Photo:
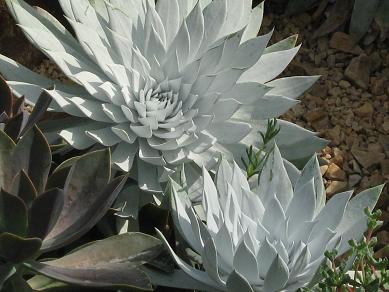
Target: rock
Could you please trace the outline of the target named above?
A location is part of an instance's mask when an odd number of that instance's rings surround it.
[[[364,89],[367,89],[369,84],[370,78],[370,74],[371,62],[369,57],[365,55],[361,55],[361,56],[353,58],[348,66],[345,71],[345,76],[352,82],[356,85]]]
[[[354,159],[350,161],[351,167],[352,165],[352,170],[357,173],[360,174],[362,174],[362,172],[361,168],[358,163],[355,159]]]
[[[329,90],[329,94],[335,97],[340,96],[342,93],[342,89],[339,87],[334,87]]]
[[[332,181],[328,187],[327,186],[326,193],[328,197],[332,197],[335,194],[346,190],[348,186],[348,184],[347,182],[339,181]]]
[[[364,52],[363,51],[359,46],[355,44],[355,42],[350,35],[347,34],[342,32],[338,32],[334,33],[331,39],[329,44],[331,48],[333,48],[343,52],[350,53],[357,55],[358,55]]]
[[[314,96],[316,96],[322,98],[326,98],[328,93],[328,88],[325,84],[317,83],[311,88],[310,93]]]
[[[305,119],[309,122],[312,122],[323,118],[326,117],[327,113],[324,111],[320,109],[316,109],[311,111],[310,111],[305,115]]]
[[[388,247],[384,247],[382,248],[376,252],[374,254],[374,258],[385,258],[389,257],[389,249]]]
[[[347,80],[340,80],[339,83],[338,83],[341,88],[346,89],[352,86],[351,85]]]
[[[380,220],[385,222],[389,222],[389,212],[384,210],[383,210],[382,214],[379,219]],[[387,208],[389,211],[389,206]]]
[[[364,47],[366,47],[372,44],[377,38],[379,34],[379,32],[378,30],[374,30],[364,35],[362,42]]]
[[[327,136],[330,140],[331,143],[336,146],[340,145],[342,141],[341,134],[342,134],[342,130],[340,126],[338,125],[335,126],[335,127],[327,131]]]
[[[291,109],[293,113],[294,113],[296,117],[302,116],[306,111],[303,105],[302,104],[298,104]]]
[[[389,132],[389,122],[387,119],[382,125],[382,127],[385,132]]]
[[[380,68],[380,67],[382,64],[382,59],[378,51],[375,51],[369,56],[371,60],[371,71],[373,72]]]
[[[327,58],[327,63],[328,67],[332,68],[335,67],[336,63],[336,59],[335,55],[329,55]]]
[[[373,79],[372,77],[372,86],[371,84],[372,93],[375,95],[383,95],[385,92],[385,84],[386,80],[382,78],[379,79],[375,78]]]
[[[353,174],[349,176],[348,185],[351,188],[355,187],[361,180],[363,178],[359,175],[357,174]]]
[[[384,150],[385,154],[386,152],[388,156],[389,158],[389,135],[380,135],[378,139],[378,141],[382,146]]]
[[[313,95],[312,95],[308,93],[304,97],[305,103],[309,110],[316,109],[317,107],[321,107],[324,103],[323,99],[317,96]]]
[[[352,150],[351,148],[351,152],[357,161],[366,169],[370,168],[371,166],[379,164],[381,161],[385,159],[385,154],[383,153],[374,153],[353,148]]]
[[[346,174],[339,166],[334,163],[331,163],[328,167],[328,168],[324,176],[326,178],[331,180],[342,181],[346,181]]]
[[[344,159],[344,155],[343,151],[338,148],[334,147],[336,148],[333,148],[333,159],[332,157],[331,162],[335,163],[337,165],[342,168],[343,167]]]
[[[322,176],[324,176],[324,175],[328,169],[328,165],[322,165],[324,166],[320,166],[320,171]]]
[[[321,52],[326,52],[328,49],[328,42],[326,37],[321,37],[323,38],[319,38],[317,41],[318,50]]]
[[[370,143],[368,146],[368,151],[371,152],[383,152],[383,148],[381,144],[377,143]]]
[[[371,103],[367,102],[362,105],[362,106],[358,108],[354,111],[357,116],[362,117],[371,117],[374,112],[374,108]]]
[[[380,164],[382,172],[382,175],[387,179],[389,179],[389,159],[384,159],[386,160],[382,160]]]
[[[329,128],[330,126],[329,118],[326,115],[326,117],[316,120],[314,120],[311,124],[315,131],[320,132],[321,132]]]
[[[384,230],[385,231],[379,231],[381,232],[377,233],[377,239],[379,244],[382,245],[388,245],[389,243],[389,232]]]

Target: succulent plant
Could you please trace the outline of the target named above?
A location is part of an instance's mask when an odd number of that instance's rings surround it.
[[[20,279],[17,267],[22,266],[60,281],[78,285],[98,287],[129,286],[151,289],[151,284],[145,274],[136,268],[147,260],[155,257],[160,243],[157,239],[141,234],[128,234],[106,239],[74,252],[77,256],[68,255],[62,259],[41,263],[34,261],[42,254],[65,246],[78,239],[88,231],[102,218],[113,203],[126,180],[126,176],[121,176],[111,179],[110,149],[91,152],[79,157],[74,157],[62,163],[49,175],[52,159],[49,145],[40,130],[35,126],[23,135],[16,143],[4,132],[0,131],[0,278],[0,287],[8,280]],[[91,280],[98,272],[103,273],[99,279]],[[98,256],[93,254],[92,249],[101,250]],[[134,261],[128,258],[134,255]],[[138,255],[138,251],[142,253],[143,257]]]
[[[367,190],[350,199],[353,192],[349,191],[335,195],[325,204],[325,191],[317,158],[312,158],[301,172],[288,163],[285,164],[276,145],[262,170],[258,183],[250,187],[244,172],[235,164],[232,165],[222,159],[214,179],[204,168],[201,188],[203,196],[202,207],[191,205],[188,194],[189,187],[183,171],[177,181],[171,180],[170,190],[172,202],[173,217],[178,231],[189,245],[201,258],[204,271],[196,269],[184,261],[170,248],[171,253],[179,267],[192,278],[209,287],[209,291],[294,291],[309,284],[312,280],[324,259],[326,250],[338,249],[339,255],[349,250],[348,240],[352,239],[359,240],[367,228],[367,217],[363,209],[374,208],[383,186]],[[165,241],[166,247],[170,245]]]
[[[4,56],[0,56],[0,72],[4,74],[14,92],[20,95],[30,92],[28,101],[33,104],[43,89],[54,99],[50,110],[68,113],[72,118],[61,124],[58,132],[69,144],[78,149],[86,149],[97,143],[112,147],[112,162],[124,171],[129,171],[135,162],[134,172],[142,189],[162,192],[160,184],[176,166],[186,162],[194,162],[209,168],[216,164],[215,153],[220,152],[227,156],[240,158],[248,145],[259,144],[257,132],[266,127],[267,119],[279,116],[298,102],[296,98],[311,86],[318,77],[293,77],[274,80],[286,67],[298,51],[295,42],[282,42],[266,48],[272,33],[257,37],[262,20],[263,4],[252,9],[252,0],[246,0],[241,3],[234,0],[159,0],[156,5],[153,0],[111,0],[107,1],[71,0],[59,0],[61,6],[76,34],[77,40],[53,17],[41,9],[35,10],[21,0],[6,0],[11,12],[31,42],[56,63],[75,84],[67,85],[45,78],[32,72]],[[317,137],[313,133],[288,122],[280,121],[281,131],[276,140],[288,160],[296,160],[306,158],[325,145],[325,141]]]
[[[47,109],[51,101],[51,97],[46,92],[42,92],[37,101],[36,106],[31,112],[28,110],[23,96],[19,98],[15,98],[5,80],[0,75],[0,129],[2,130],[15,141],[35,125],[40,120]]]

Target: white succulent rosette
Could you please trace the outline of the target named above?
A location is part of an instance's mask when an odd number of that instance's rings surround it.
[[[209,167],[215,164],[215,153],[220,152],[227,156],[240,159],[247,145],[258,145],[258,131],[266,127],[266,120],[280,115],[298,103],[297,97],[310,87],[318,77],[295,77],[275,79],[286,67],[299,50],[292,38],[267,47],[271,34],[256,37],[262,21],[263,5],[252,9],[252,0],[158,0],[156,5],[153,0],[59,0],[68,21],[75,32],[76,38],[45,10],[32,8],[22,0],[6,0],[12,14],[30,41],[59,66],[74,85],[66,85],[34,73],[4,56],[0,56],[0,72],[8,79],[10,87],[19,95],[24,95],[31,104],[35,103],[41,91],[46,89],[53,99],[51,110],[66,113],[74,118],[59,125],[58,132],[73,148],[86,149],[96,144],[112,147],[112,162],[126,172],[135,164],[139,183],[142,189],[161,191],[159,182],[167,179],[167,175],[174,166],[190,161]],[[325,141],[317,137],[313,133],[288,122],[280,121],[281,131],[276,139],[286,159],[295,160],[307,157],[325,145]]]
[[[255,187],[250,187],[242,170],[235,164],[230,164],[225,160],[221,161],[214,180],[204,167],[201,183],[197,183],[197,188],[201,188],[203,196],[201,208],[194,208],[188,199],[193,186],[188,185],[187,181],[196,181],[191,178],[186,179],[184,171],[178,181],[171,180],[171,192],[173,216],[178,231],[193,250],[201,256],[203,270],[196,269],[179,258],[161,234],[161,237],[169,248],[179,267],[187,274],[199,282],[208,286],[210,291],[238,291],[242,292],[263,291],[295,291],[311,282],[323,260],[325,251],[336,248],[341,255],[349,249],[348,241],[352,239],[359,240],[367,228],[367,218],[364,212],[365,207],[373,210],[383,186],[370,189],[359,194],[350,200],[352,191],[336,194],[325,204],[325,192],[317,159],[313,157],[301,172],[289,164],[285,165],[276,146],[266,163]]]

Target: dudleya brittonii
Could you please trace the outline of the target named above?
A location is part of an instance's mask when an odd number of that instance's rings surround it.
[[[262,291],[294,291],[307,285],[312,279],[323,260],[325,251],[337,248],[340,255],[348,250],[348,240],[352,239],[359,240],[367,228],[367,218],[363,209],[374,208],[383,186],[370,189],[359,194],[350,200],[352,190],[334,195],[325,205],[325,192],[317,159],[313,157],[301,172],[287,164],[285,167],[277,146],[266,163],[256,186],[250,187],[243,172],[236,164],[232,165],[222,159],[214,180],[207,171],[203,168],[202,185],[203,200],[202,208],[205,213],[195,211],[189,200],[188,187],[186,183],[185,172],[181,172],[180,182],[171,181],[171,191],[173,215],[177,229],[193,250],[201,256],[204,271],[193,268],[182,260],[169,248],[180,268],[191,277],[209,286],[211,291],[239,291],[243,292]],[[206,223],[200,220],[198,214],[204,218]]]
[[[167,179],[167,175],[174,166],[191,161],[208,168],[215,164],[216,152],[238,159],[243,155],[246,145],[259,144],[258,131],[266,126],[266,120],[279,116],[298,102],[296,98],[312,85],[318,77],[293,77],[274,80],[286,67],[299,49],[287,41],[266,48],[272,33],[257,37],[262,18],[262,6],[252,9],[252,0],[159,0],[156,5],[153,0],[59,0],[67,19],[75,31],[77,40],[55,19],[44,10],[31,8],[22,0],[6,0],[11,12],[29,39],[51,59],[56,62],[61,69],[75,84],[65,85],[38,75],[0,54],[0,72],[5,75],[14,91],[20,95],[24,94],[33,105],[43,88],[53,97],[52,110],[69,114],[74,118],[62,124],[59,133],[69,144],[78,149],[85,149],[97,143],[113,148],[112,162],[125,171],[129,171],[136,161],[139,185],[143,189],[162,191],[159,182]],[[286,158],[292,160],[303,159],[324,146],[325,142],[310,132],[290,123],[280,121],[281,131],[276,140]]]

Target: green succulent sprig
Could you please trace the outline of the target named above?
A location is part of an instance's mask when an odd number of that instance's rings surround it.
[[[374,256],[374,249],[377,244],[377,239],[373,237],[373,233],[382,226],[382,221],[379,221],[382,211],[378,210],[372,213],[369,209],[365,209],[365,213],[368,217],[368,230],[365,237],[358,242],[354,240],[349,240],[350,249],[349,254],[338,259],[336,250],[326,252],[325,254],[327,261],[320,269],[322,280],[317,287],[322,291],[388,291],[389,279],[389,258],[376,259]],[[313,291],[309,289],[304,289],[304,291]]]
[[[259,175],[263,166],[266,162],[274,147],[268,147],[270,143],[280,131],[280,128],[277,123],[277,119],[269,119],[267,124],[266,133],[260,132],[262,140],[262,144],[258,150],[254,150],[254,148],[252,145],[246,149],[247,162],[243,157],[241,158],[242,162],[245,167],[248,180],[255,175]]]

